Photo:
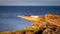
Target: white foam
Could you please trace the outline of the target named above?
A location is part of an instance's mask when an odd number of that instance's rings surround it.
[[[29,16],[32,17],[38,18],[40,16]]]
[[[23,17],[21,16],[16,16],[19,17]]]

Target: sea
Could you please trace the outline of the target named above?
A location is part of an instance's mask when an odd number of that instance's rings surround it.
[[[55,14],[60,15],[60,6],[0,6],[0,32],[7,31],[22,30],[25,28],[26,28],[30,26],[32,26],[33,22],[30,22],[19,17],[16,16],[20,15],[18,16],[30,15],[43,16],[46,14]]]

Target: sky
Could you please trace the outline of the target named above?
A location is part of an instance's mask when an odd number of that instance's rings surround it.
[[[9,5],[16,6],[39,6],[44,5],[42,6],[46,5],[50,5],[54,6],[52,5],[56,6],[54,5],[60,6],[60,0],[0,0],[0,5],[1,5],[5,6],[3,5],[11,6]]]

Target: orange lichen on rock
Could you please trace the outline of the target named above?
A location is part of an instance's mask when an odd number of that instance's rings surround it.
[[[46,14],[45,17],[45,21],[51,24],[53,24],[59,26],[60,26],[60,16],[59,15],[51,14]]]
[[[34,32],[27,32],[24,34],[34,34]]]
[[[24,16],[20,17],[23,18],[25,20],[35,22],[39,22],[40,21],[39,17],[35,16],[34,17],[28,16]]]
[[[51,14],[45,14],[45,16],[43,17],[39,16],[38,18],[31,17],[29,16],[24,20],[28,20],[29,22],[29,20],[33,21],[34,22],[33,25],[25,29],[27,30],[31,29],[40,30],[38,29],[46,27],[47,24],[56,25],[56,26],[60,26],[60,16],[59,15]],[[25,17],[26,17],[26,16],[25,15]],[[28,18],[29,18],[30,19],[28,19]],[[33,20],[31,20],[31,19],[32,19]],[[37,19],[38,19],[38,20],[37,21]]]
[[[34,22],[33,25],[27,28],[24,29],[27,30],[32,30],[37,31],[41,28],[45,27],[46,23],[44,17],[39,17],[38,19],[40,20],[36,22],[37,17],[35,20],[32,21]],[[30,17],[29,21],[31,19],[35,17],[30,18],[32,17]]]

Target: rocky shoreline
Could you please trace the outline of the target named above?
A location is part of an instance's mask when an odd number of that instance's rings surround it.
[[[33,22],[35,23],[33,25],[29,27],[24,29],[23,31],[19,31],[9,32],[0,32],[0,34],[60,34],[60,15],[52,14],[46,14],[44,17],[40,17],[39,20],[41,21],[37,22]],[[36,20],[35,19],[35,21],[36,21]]]

